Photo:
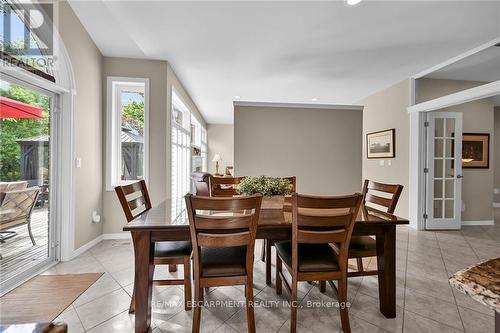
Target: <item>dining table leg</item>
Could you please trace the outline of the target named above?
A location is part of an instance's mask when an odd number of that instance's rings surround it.
[[[383,227],[380,233],[376,235],[377,266],[378,272],[379,300],[380,311],[387,318],[396,318],[396,227],[393,225],[388,225]]]
[[[151,332],[151,312],[152,290],[152,283],[154,271],[154,245],[151,241],[151,233],[147,231],[133,231],[132,236],[134,248],[135,264],[134,289],[135,293],[135,333],[142,333]]]

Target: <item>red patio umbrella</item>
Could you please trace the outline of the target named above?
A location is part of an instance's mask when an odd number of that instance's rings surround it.
[[[39,107],[20,102],[9,98],[0,96],[0,119],[9,118],[44,118],[43,113],[44,109]]]

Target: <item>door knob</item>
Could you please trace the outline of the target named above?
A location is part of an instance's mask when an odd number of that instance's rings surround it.
[[[463,176],[459,174],[459,175],[456,176],[457,179],[459,179],[463,178]]]

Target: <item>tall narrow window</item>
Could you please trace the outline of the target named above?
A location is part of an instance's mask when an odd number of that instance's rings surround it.
[[[191,147],[191,117],[189,109],[185,105],[176,93],[173,90],[172,107],[172,136],[171,140],[172,144],[171,148],[172,152],[172,166],[171,170],[172,174],[171,188],[171,196],[173,200],[182,198],[187,193],[190,191]]]
[[[130,181],[145,179],[147,182],[147,142],[148,135],[147,131],[148,101],[148,91],[149,85],[147,79],[125,78],[116,78],[108,77],[108,103],[107,126],[107,186],[108,190],[112,190],[114,186]]]

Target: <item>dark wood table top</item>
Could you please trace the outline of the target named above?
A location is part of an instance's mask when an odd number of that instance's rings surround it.
[[[150,231],[161,230],[174,230],[185,231],[189,230],[189,224],[184,203],[184,198],[177,200],[172,200],[168,199],[146,212],[133,221],[127,224],[123,229],[125,231],[135,231],[146,230]],[[356,224],[379,226],[390,225],[399,225],[410,224],[407,219],[383,212],[368,206],[362,206],[359,212],[356,220]],[[258,226],[259,229],[275,229],[280,228],[289,229],[291,226],[291,213],[283,211],[283,209],[269,208],[262,208]]]

